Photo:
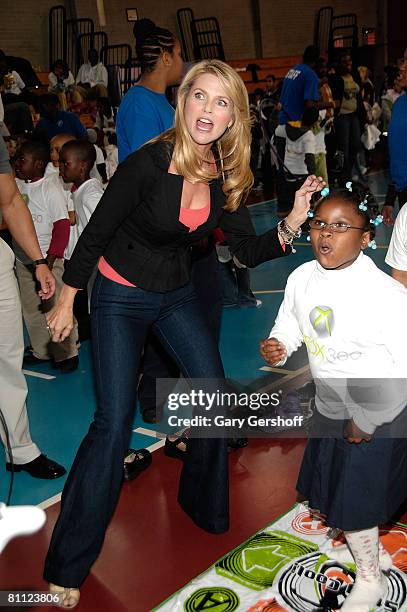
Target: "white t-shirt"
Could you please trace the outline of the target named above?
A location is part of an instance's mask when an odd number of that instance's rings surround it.
[[[96,166],[100,164],[104,164],[105,163],[105,159],[101,148],[98,145],[94,144],[94,147],[96,151],[96,163],[95,161]]]
[[[105,161],[106,167],[107,179],[110,180],[117,168],[119,162],[118,159],[118,147],[112,144],[108,144],[105,149],[107,156]]]
[[[407,271],[407,205],[404,205],[400,210],[396,218],[387,254],[385,260],[388,265],[400,271]]]
[[[66,198],[58,177],[54,174],[31,183],[26,183],[20,179],[16,179],[17,186],[31,213],[38,240],[43,257],[46,258],[51,241],[53,225],[56,221],[68,218]],[[26,264],[32,261],[25,253],[17,243],[13,240],[13,246],[17,259],[22,263]]]
[[[58,79],[56,75],[52,72],[50,72],[48,76],[49,86],[49,91],[51,91],[55,88],[59,88],[58,87],[62,90],[66,89],[71,86],[75,85],[75,80],[71,71],[69,71],[68,77],[64,79],[63,79],[62,83],[57,81],[59,80]],[[61,89],[61,84],[63,87]]]
[[[326,154],[325,135],[325,131],[324,127],[319,126],[318,130],[313,132],[315,139],[315,154],[322,154],[320,153]],[[319,121],[322,122],[325,118],[326,114],[326,110],[321,110],[319,113]]]
[[[83,231],[100,200],[104,192],[101,182],[97,179],[91,178],[81,185],[76,191],[72,192],[71,197],[73,202],[76,215],[79,236]]]
[[[4,92],[5,90],[5,93],[9,93],[17,95],[20,95],[22,91],[25,87],[25,84],[18,72],[17,72],[13,70],[11,73],[13,77],[13,83],[12,85],[8,90],[5,86]]]
[[[279,125],[276,131],[276,135],[286,139],[286,146],[285,151],[284,164],[291,173],[295,175],[308,175],[308,170],[305,161],[305,154],[315,154],[316,148],[315,137],[311,130],[308,130],[296,140],[290,140],[287,135],[285,125]]]
[[[47,165],[45,172],[45,176],[57,176],[60,183],[62,187],[66,201],[67,212],[74,212],[74,205],[71,196],[71,190],[74,183],[65,183],[62,178],[59,174],[59,168],[55,167],[50,161]],[[65,250],[64,257],[66,259],[70,259],[77,242],[78,238],[78,229],[76,224],[70,226],[70,234],[68,244]]]
[[[380,406],[368,404],[364,408],[353,404],[350,397],[348,408],[355,422],[364,431],[372,433],[377,426],[393,420],[404,408],[407,402],[406,378],[407,374],[407,327],[404,320],[407,307],[407,290],[399,283],[377,268],[371,258],[361,253],[353,264],[341,270],[326,270],[316,261],[305,263],[295,270],[288,278],[283,301],[269,337],[275,337],[285,345],[288,357],[304,342],[307,348],[310,368],[317,387],[316,405],[319,411],[329,418],[340,418],[339,405],[334,401],[326,401],[326,388],[330,379],[337,379],[339,388],[347,379],[367,379],[373,390],[375,384],[372,379],[385,383],[387,379],[401,379],[391,384],[397,393],[388,397]],[[387,312],[393,313],[390,317],[382,317]],[[284,365],[284,359],[277,365]]]
[[[98,84],[103,84],[106,88],[108,84],[108,74],[106,69],[104,65],[100,62],[92,67],[90,63],[86,63],[81,66],[78,72],[76,79],[76,83],[89,83],[91,87],[92,87]]]
[[[46,167],[45,173],[45,177],[57,177],[60,184],[64,193],[66,199],[67,211],[74,211],[73,207],[70,209],[71,203],[71,191],[73,183],[65,183],[62,178],[59,174],[59,168],[54,166],[50,161]]]

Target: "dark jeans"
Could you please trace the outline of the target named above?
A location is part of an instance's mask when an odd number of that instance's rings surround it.
[[[175,361],[186,378],[201,378],[214,379],[222,385],[224,374],[219,351],[201,311],[191,283],[180,289],[165,293],[156,293],[117,284],[98,273],[92,293],[92,338],[97,404],[94,420],[78,451],[62,494],[61,512],[53,533],[45,565],[44,577],[47,581],[69,587],[79,587],[88,574],[102,547],[106,530],[118,501],[123,475],[123,458],[128,446],[136,397],[140,357],[147,334],[151,329]],[[204,439],[191,439],[181,475],[178,500],[182,507],[200,527],[212,532],[222,532],[228,529],[228,472],[226,440]]]
[[[395,185],[392,182],[388,187],[385,199],[385,203],[394,206],[396,199],[398,199],[399,211],[403,205],[407,202],[407,187],[400,192],[397,192]]]
[[[338,149],[344,153],[344,164],[340,182],[344,183],[352,178],[351,177],[352,169],[354,165],[358,151],[362,148],[360,126],[358,114],[355,112],[353,113],[338,115],[335,120],[335,127]]]
[[[215,249],[214,248],[200,256],[196,253],[192,269],[192,281],[199,305],[216,342],[219,342],[222,308],[222,296],[218,281],[218,262]],[[171,357],[154,334],[150,332],[145,345],[141,369],[142,375],[138,390],[138,397],[141,411],[155,409],[159,411],[161,407],[157,405],[156,394],[156,378],[178,378],[180,371],[178,366]]]
[[[240,268],[234,265],[232,260],[224,263],[219,263],[219,279],[223,294],[223,305],[228,306],[249,306],[256,305],[257,301],[255,296],[251,290],[250,281],[250,271],[246,268]]]
[[[286,139],[281,137],[275,136],[275,148],[278,159],[278,166],[276,180],[277,213],[289,213],[293,205],[293,201],[291,201],[290,192],[286,181],[284,167]]]

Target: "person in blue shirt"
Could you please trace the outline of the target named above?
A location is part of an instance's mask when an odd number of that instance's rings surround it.
[[[284,79],[280,99],[281,110],[278,117],[280,126],[291,122],[295,127],[300,127],[303,114],[307,108],[314,107],[318,109],[334,108],[334,103],[320,100],[318,76],[314,70],[319,59],[319,50],[311,44],[305,50],[303,54],[303,62],[296,65],[290,69]],[[290,191],[287,186],[284,174],[285,137],[275,136],[274,140],[278,161],[278,166],[276,186],[277,204],[277,215],[283,218],[287,215],[290,208]]]
[[[407,60],[405,60],[397,77],[397,82],[403,93],[393,106],[391,119],[388,131],[388,142],[390,161],[390,171],[392,182],[388,187],[384,205],[382,209],[382,214],[387,225],[393,225],[394,222],[393,217],[394,206],[397,198],[400,209],[407,201],[407,93]]]
[[[63,133],[73,135],[76,139],[88,140],[87,131],[76,114],[70,112],[59,110],[59,100],[57,95],[53,94],[46,94],[40,98],[40,119],[36,126],[36,131],[44,131],[50,141],[55,135]]]
[[[314,70],[319,57],[318,49],[313,46],[308,46],[305,50],[303,56],[303,62],[296,65],[290,69],[284,79],[280,100],[282,108],[279,115],[279,120],[280,124],[285,124],[291,121],[300,121],[306,107],[315,105],[320,99],[318,88],[318,77]]]
[[[391,121],[389,126],[388,137],[390,160],[390,166],[391,176],[395,186],[399,199],[400,206],[407,202],[407,95],[404,93],[396,102],[393,107]]]
[[[179,83],[182,76],[183,63],[180,44],[178,40],[170,31],[156,26],[151,20],[143,19],[135,22],[134,31],[136,39],[136,53],[141,65],[141,77],[138,83],[128,91],[121,102],[117,116],[116,127],[118,146],[119,162],[123,161],[126,157],[148,141],[172,127],[174,119],[174,109],[167,100],[165,93],[167,87]]]

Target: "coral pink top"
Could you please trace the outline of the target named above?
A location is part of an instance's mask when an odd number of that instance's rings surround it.
[[[210,210],[210,203],[207,206],[197,209],[180,208],[179,221],[184,225],[189,228],[189,232],[195,231],[198,227],[206,222],[209,216]],[[101,274],[110,280],[123,285],[132,287],[136,286],[117,273],[107,262],[102,256],[99,261],[98,268]]]

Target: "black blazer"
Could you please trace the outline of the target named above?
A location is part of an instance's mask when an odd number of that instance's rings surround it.
[[[126,158],[116,171],[89,222],[82,234],[67,266],[63,279],[66,284],[80,289],[85,287],[93,270],[101,256],[122,276],[135,285],[148,291],[163,292],[173,290],[183,286],[189,281],[191,273],[191,250],[194,243],[209,236],[215,228],[220,227],[223,231],[232,251],[242,263],[250,267],[291,252],[289,246],[283,251],[275,228],[260,236],[256,236],[247,208],[243,203],[233,214],[224,210],[225,198],[220,180],[210,181],[211,210],[207,221],[192,232],[179,221],[183,176],[168,173],[173,148],[169,143],[159,142],[143,147]]]

